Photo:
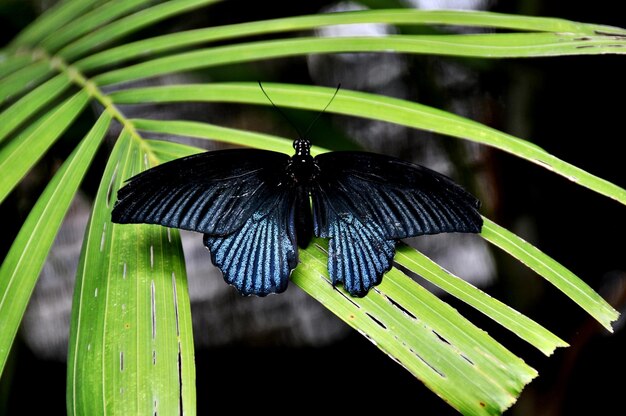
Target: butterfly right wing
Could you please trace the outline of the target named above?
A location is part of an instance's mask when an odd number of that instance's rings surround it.
[[[477,210],[479,203],[477,199],[446,177],[426,168],[383,155],[363,152],[330,152],[315,157],[319,172],[312,189],[314,227],[317,237],[330,238],[328,268],[333,284],[341,282],[352,296],[363,296],[374,286],[380,283],[383,274],[391,268],[397,240],[408,237],[446,232],[479,232],[483,221]]]
[[[233,149],[203,153],[179,159],[157,166],[131,178],[126,185],[118,191],[118,198],[112,213],[112,221],[118,223],[141,223],[156,224],[200,232],[212,235],[227,235],[241,228],[267,196],[274,194],[289,159],[286,154],[255,149]]]

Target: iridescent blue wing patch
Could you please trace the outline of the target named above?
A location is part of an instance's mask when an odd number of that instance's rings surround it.
[[[478,212],[479,201],[447,177],[424,167],[379,154],[359,152],[332,152],[315,157],[320,172],[312,189],[314,232],[318,237],[330,238],[328,268],[333,284],[341,282],[351,295],[362,296],[372,287],[380,283],[382,276],[391,266],[397,240],[421,235],[448,232],[480,232],[483,220]]]
[[[330,238],[328,253],[328,269],[333,285],[342,283],[345,289],[353,296],[363,297],[374,286],[381,282],[383,274],[391,268],[395,250],[395,241],[385,237],[383,229],[375,222],[360,218],[331,190],[320,188],[313,192],[314,210],[314,231],[317,236],[324,238]]]
[[[273,293],[280,293],[286,289],[291,272],[298,264],[297,242],[294,218],[294,209],[295,192],[287,184],[282,184],[276,191],[263,197],[261,203],[240,229],[226,236],[213,236],[205,233],[204,243],[210,250],[213,263],[220,268],[227,283],[236,287],[241,294],[263,296]]]
[[[202,153],[175,160],[153,168],[131,178],[125,186],[118,191],[118,199],[112,213],[112,220],[117,223],[142,223],[157,224],[215,235],[227,235],[241,228],[263,201],[266,194],[274,193],[290,157],[281,153],[252,149],[234,149]]]

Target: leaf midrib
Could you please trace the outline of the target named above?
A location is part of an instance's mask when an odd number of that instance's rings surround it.
[[[36,48],[20,48],[20,54],[24,54],[36,57],[33,62],[41,61],[46,62],[60,73],[65,75],[75,85],[81,89],[87,91],[91,97],[104,107],[104,111],[108,112],[111,116],[121,124],[123,129],[127,130],[131,137],[147,155],[152,165],[159,165],[159,160],[150,147],[145,144],[144,139],[139,133],[132,119],[125,116],[123,112],[117,108],[108,94],[102,91],[94,81],[88,77],[76,66],[68,63],[61,56],[49,54],[44,48],[38,47]]]

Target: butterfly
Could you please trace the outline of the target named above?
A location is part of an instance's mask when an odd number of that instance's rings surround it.
[[[392,266],[397,242],[401,239],[428,234],[457,232],[479,233],[482,225],[478,199],[447,177],[428,168],[385,155],[358,151],[337,151],[311,156],[311,142],[301,136],[293,142],[295,152],[292,156],[282,153],[256,149],[235,149],[206,152],[174,160],[145,171],[131,178],[118,192],[112,215],[114,223],[144,223],[195,231],[204,234],[204,244],[209,249],[213,264],[221,270],[225,280],[242,294],[264,296],[285,291],[290,275],[298,264],[298,247],[306,248],[314,236],[328,239],[328,270],[333,286],[341,283],[351,296],[361,297],[381,282],[383,276]]]

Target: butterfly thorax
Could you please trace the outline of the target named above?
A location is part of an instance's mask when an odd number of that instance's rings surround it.
[[[307,139],[303,139],[299,138],[299,139],[294,140],[293,145],[294,148],[296,153],[294,156],[301,156],[310,155],[311,142]]]
[[[309,140],[305,139],[298,139],[294,141],[293,146],[296,152],[291,158],[286,169],[289,175],[298,185],[308,185],[317,177],[319,170],[316,162],[310,154],[310,150],[311,144]]]

